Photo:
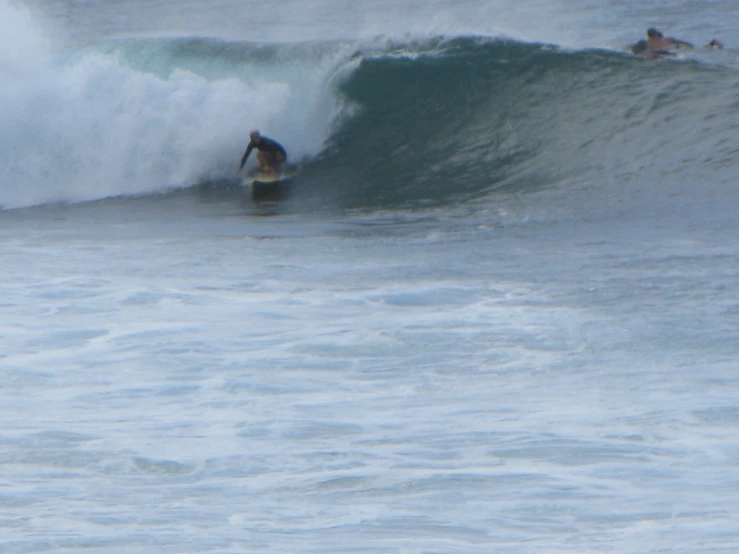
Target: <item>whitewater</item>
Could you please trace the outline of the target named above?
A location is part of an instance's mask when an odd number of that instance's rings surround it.
[[[464,0],[344,2],[332,0],[260,2],[28,0],[0,3],[0,257],[0,553],[309,553],[735,553],[739,548],[739,406],[739,263],[736,124],[739,12],[734,3]],[[236,172],[252,128],[285,144],[294,181],[290,197],[282,202],[254,202]],[[653,26],[696,45],[673,59],[654,62],[632,57],[627,48]],[[714,37],[727,45],[722,51],[703,47]]]

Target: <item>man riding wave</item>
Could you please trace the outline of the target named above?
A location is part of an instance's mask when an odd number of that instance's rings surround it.
[[[286,160],[287,154],[283,146],[276,141],[260,134],[259,130],[252,130],[250,133],[250,142],[240,162],[238,173],[240,174],[249,156],[253,149],[257,148],[258,172],[266,174],[276,174],[279,166]]]

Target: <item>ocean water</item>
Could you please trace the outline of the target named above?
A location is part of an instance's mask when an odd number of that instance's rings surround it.
[[[734,2],[498,0],[235,2],[234,1],[0,1],[0,471],[0,553],[124,553],[736,553],[739,549],[739,145],[738,7]],[[235,171],[253,127],[285,144],[294,176],[290,197],[281,202],[254,202]],[[651,25],[697,46],[674,59],[650,62],[626,51]],[[727,44],[723,51],[702,48],[714,37]]]

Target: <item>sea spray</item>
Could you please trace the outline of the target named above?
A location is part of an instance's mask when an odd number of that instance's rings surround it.
[[[312,78],[291,79],[290,68],[278,57],[271,63],[254,63],[247,48],[239,58],[223,60],[216,55],[204,66],[229,66],[217,76],[190,66],[187,58],[171,57],[166,72],[137,67],[119,50],[107,44],[64,46],[46,40],[41,26],[25,11],[3,6],[16,32],[0,37],[0,67],[5,77],[0,85],[0,114],[4,130],[0,146],[0,206],[5,209],[54,202],[76,202],[116,196],[149,194],[194,185],[205,177],[233,177],[251,128],[257,128],[285,144],[294,162],[319,153],[338,108],[330,84],[336,58],[309,61]],[[167,53],[172,42],[165,38],[155,44],[154,56]],[[13,42],[18,34],[26,37],[27,48]]]

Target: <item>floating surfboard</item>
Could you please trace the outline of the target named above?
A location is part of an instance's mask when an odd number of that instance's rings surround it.
[[[250,187],[252,200],[257,201],[278,201],[287,198],[292,180],[290,175],[282,173],[269,174],[257,173],[251,179],[249,185]]]

